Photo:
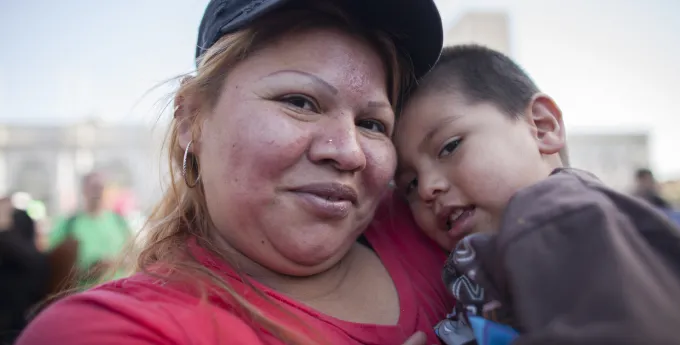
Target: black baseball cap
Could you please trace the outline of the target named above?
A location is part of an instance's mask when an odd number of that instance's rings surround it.
[[[349,13],[367,26],[379,29],[392,35],[397,48],[409,56],[413,64],[415,76],[419,78],[426,74],[438,60],[443,44],[443,30],[440,16],[433,0],[337,0]],[[197,46],[195,56],[198,63],[198,58],[224,35],[241,29],[247,26],[255,20],[278,9],[284,5],[295,0],[211,0],[204,13],[199,29]]]

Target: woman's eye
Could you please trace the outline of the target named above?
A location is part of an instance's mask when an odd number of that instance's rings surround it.
[[[455,138],[450,141],[444,145],[444,146],[441,150],[438,155],[439,158],[445,157],[453,153],[458,147],[462,141],[463,140],[459,138]]]
[[[308,111],[318,112],[318,108],[315,102],[309,99],[308,97],[300,95],[293,95],[287,96],[282,98],[281,101],[296,108],[299,108]]]
[[[371,131],[382,133],[386,133],[386,126],[382,123],[378,121],[374,120],[361,120],[357,125],[361,127],[365,128]]]

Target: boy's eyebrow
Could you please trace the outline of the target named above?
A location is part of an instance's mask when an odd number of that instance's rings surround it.
[[[440,121],[434,123],[431,127],[426,133],[420,144],[422,145],[428,142],[436,135],[439,130],[443,129],[444,126],[461,118],[457,115],[449,115],[444,118]]]

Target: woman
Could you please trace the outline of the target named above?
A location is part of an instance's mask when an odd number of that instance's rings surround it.
[[[441,21],[432,0],[377,1],[210,1],[199,30],[197,74],[184,79],[175,98],[176,113],[169,139],[171,168],[177,178],[152,217],[151,237],[139,260],[140,274],[65,299],[40,315],[18,341],[19,345],[48,344],[401,344],[416,332],[425,332],[428,344],[439,342],[431,329],[451,308],[438,271],[446,255],[421,236],[408,218],[400,219],[409,211],[400,204],[384,202],[396,163],[394,148],[390,140],[400,95],[409,82],[425,73],[437,60],[442,45]]]

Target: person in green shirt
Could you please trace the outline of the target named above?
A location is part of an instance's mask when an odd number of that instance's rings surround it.
[[[53,249],[60,245],[68,238],[76,240],[78,244],[76,267],[78,285],[89,285],[101,279],[103,275],[109,273],[118,260],[119,256],[127,244],[131,237],[127,222],[119,215],[103,208],[103,195],[105,183],[104,176],[98,172],[92,172],[83,177],[82,184],[82,190],[84,198],[84,208],[68,217],[64,217],[56,221],[54,226],[48,237],[48,246]],[[125,274],[121,271],[117,271],[111,278],[116,278]]]

